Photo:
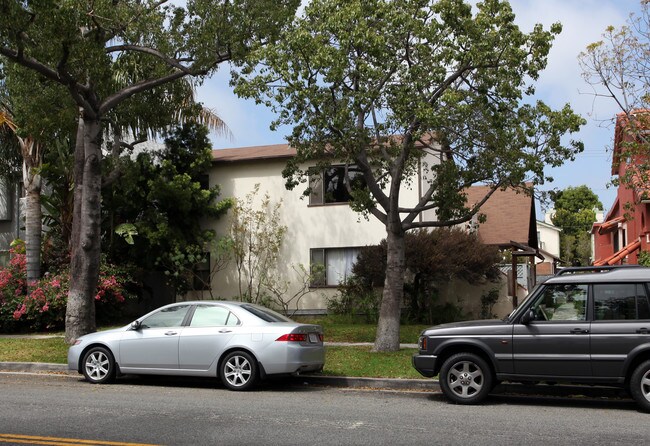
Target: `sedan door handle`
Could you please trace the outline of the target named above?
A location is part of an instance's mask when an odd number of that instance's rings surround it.
[[[223,330],[219,330],[218,333],[228,333],[232,332],[232,330],[226,329],[221,329]]]
[[[589,330],[587,329],[575,328],[570,331],[571,334],[588,334],[589,332]]]
[[[637,329],[636,332],[638,334],[648,334],[648,329],[644,327],[644,328]]]
[[[178,334],[177,332],[173,331],[172,331],[165,332],[165,335],[168,336],[173,336]]]

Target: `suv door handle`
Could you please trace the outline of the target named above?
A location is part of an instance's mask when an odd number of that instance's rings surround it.
[[[648,334],[648,329],[644,327],[644,328],[637,329],[636,332],[638,334]]]
[[[570,331],[571,334],[588,334],[589,332],[589,330],[587,329],[575,328]]]

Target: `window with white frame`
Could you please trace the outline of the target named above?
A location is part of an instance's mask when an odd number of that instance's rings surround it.
[[[346,165],[336,165],[310,174],[310,205],[317,205],[337,203],[348,203],[352,199],[348,186],[352,189],[360,189],[365,187],[365,180],[361,171],[356,165],[348,165],[346,177]]]
[[[310,250],[310,256],[312,271],[315,277],[312,281],[312,286],[337,286],[347,280],[352,274],[352,269],[360,252],[360,248],[351,248],[315,248]]]
[[[3,179],[0,179],[0,221],[8,221],[12,220],[12,200],[11,189],[7,181]]]

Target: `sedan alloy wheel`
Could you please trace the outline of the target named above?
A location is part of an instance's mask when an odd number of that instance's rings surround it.
[[[84,357],[83,364],[83,373],[85,377],[89,382],[99,384],[110,382],[115,376],[115,362],[111,353],[106,349],[102,347],[94,347],[88,351]]]
[[[225,386],[232,390],[244,390],[248,389],[254,385],[257,378],[257,367],[255,361],[250,354],[242,351],[236,351],[230,353],[223,359],[221,369],[221,380]]]

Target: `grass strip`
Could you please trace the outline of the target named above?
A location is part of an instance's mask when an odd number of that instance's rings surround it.
[[[377,325],[354,322],[348,322],[328,316],[329,317],[296,317],[297,322],[318,324],[323,327],[326,342],[346,342],[350,343],[367,342],[374,342],[377,333]],[[417,344],[420,332],[431,325],[400,325],[400,343],[404,343]]]
[[[402,349],[396,352],[372,352],[370,347],[331,346],[326,348],[326,361],[323,375],[358,377],[394,378],[413,379],[423,378],[411,365],[411,356],[418,351],[414,349]]]
[[[62,337],[55,338],[37,339],[21,338],[4,338],[0,339],[0,362],[30,362],[53,363],[67,363],[67,356],[68,346]]]
[[[411,366],[411,356],[417,351],[413,349],[403,349],[397,352],[379,353],[371,352],[371,347],[330,346],[326,347],[326,363],[323,374],[333,376],[368,377],[397,378],[422,378]],[[36,362],[65,364],[67,360],[67,345],[62,338],[35,339],[23,338],[0,339],[0,362]]]

